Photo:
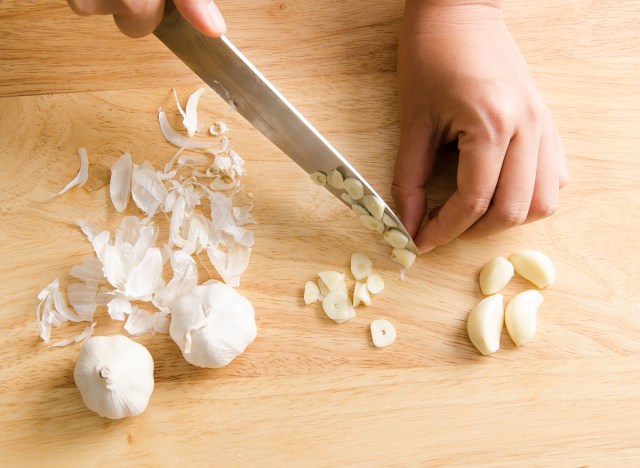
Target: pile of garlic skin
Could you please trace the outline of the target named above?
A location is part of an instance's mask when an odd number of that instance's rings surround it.
[[[345,280],[345,274],[337,271],[323,271],[318,273],[319,278],[317,282],[307,281],[304,288],[304,301],[307,306],[319,301],[322,303],[323,310],[328,317],[337,323],[343,323],[355,317],[355,308],[361,305],[371,306],[371,294],[378,294],[382,292],[385,285],[381,276],[373,272],[372,259],[361,253],[355,253],[351,255],[350,270],[355,280],[352,299],[349,298],[348,290]],[[384,347],[392,344],[396,337],[396,332],[392,324],[388,320],[381,319],[372,321],[370,328],[373,342],[375,347]]]
[[[538,290],[532,289],[517,294],[509,301],[505,312],[503,295],[499,293],[513,277],[515,272],[541,289],[553,284],[555,280],[555,269],[550,259],[540,251],[525,249],[512,254],[509,258],[497,257],[490,261],[480,272],[479,282],[482,293],[488,296],[475,306],[470,313],[467,322],[467,331],[472,344],[484,355],[492,354],[499,349],[501,332],[504,324],[515,345],[521,347],[535,336],[538,310],[543,301],[543,296]]]
[[[223,367],[241,354],[257,335],[253,305],[235,289],[248,265],[254,240],[252,232],[245,226],[256,222],[251,213],[252,206],[234,206],[234,197],[243,190],[239,179],[245,173],[243,160],[231,147],[225,134],[231,128],[223,122],[216,122],[207,129],[212,135],[206,141],[189,138],[202,128],[197,119],[197,104],[205,88],[201,88],[189,97],[185,111],[173,90],[188,138],[171,127],[162,108],[158,112],[160,127],[165,138],[180,149],[161,171],[147,161],[135,165],[130,153],[125,153],[113,164],[109,190],[111,199],[117,212],[125,211],[131,199],[145,217],[123,216],[114,234],[84,220],[78,220],[77,224],[90,242],[95,253],[71,269],[70,276],[79,281],[66,287],[71,309],[64,301],[57,278],[40,293],[36,316],[41,339],[50,341],[52,327],[67,321],[91,323],[79,335],[53,344],[60,347],[87,339],[80,359],[102,359],[108,346],[95,344],[98,337],[90,338],[96,324],[94,314],[98,306],[105,306],[110,319],[124,322],[124,330],[133,336],[148,333],[169,333],[189,363],[204,367]],[[138,414],[145,408],[154,383],[141,385],[141,395],[134,407],[141,411],[101,406],[98,402],[126,401],[118,392],[128,385],[126,363],[114,362],[128,353],[124,352],[111,355],[109,368],[125,369],[119,374],[104,371],[99,375],[79,362],[76,368],[76,381],[89,408],[106,417],[115,418]],[[197,262],[199,253],[205,253],[222,281],[210,280],[199,286]],[[81,166],[78,174],[58,195],[87,181],[88,158],[85,149],[80,149]],[[163,246],[157,244],[160,227],[154,220],[159,215],[168,220],[168,240]],[[122,348],[140,349],[122,340],[127,337],[117,337]],[[165,282],[164,269],[168,263],[173,276]],[[132,368],[138,364],[133,350]]]

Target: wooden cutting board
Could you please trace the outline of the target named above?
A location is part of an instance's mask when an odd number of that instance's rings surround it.
[[[640,45],[637,34],[640,6],[635,0],[621,0],[612,5],[591,1],[505,1],[506,18],[552,111],[567,150],[572,181],[562,192],[561,208],[553,217],[482,241],[456,241],[421,258],[403,283],[380,240],[362,228],[343,205],[309,182],[305,174],[210,91],[202,99],[199,115],[232,123],[231,142],[246,161],[245,187],[254,194],[256,246],[240,289],[255,304],[259,336],[246,352],[224,369],[206,370],[187,365],[168,335],[134,337],[155,357],[155,389],[146,413],[120,422],[104,420],[84,407],[71,373],[81,345],[53,348],[39,340],[35,319],[36,294],[54,278],[68,285],[70,269],[92,250],[73,222],[80,217],[112,229],[119,220],[108,198],[109,167],[123,151],[131,151],[135,161],[163,165],[175,152],[159,132],[155,111],[162,105],[176,126],[179,122],[170,92],[174,86],[183,98],[202,83],[152,37],[133,41],[120,35],[109,17],[75,18],[63,1],[5,1],[0,3],[0,394],[0,466],[136,465],[303,466],[384,465],[633,465],[640,462],[640,158],[640,92]],[[395,91],[395,48],[402,10],[402,1],[219,0],[232,39],[387,199],[398,135],[398,116]],[[490,357],[481,357],[466,338],[467,313],[481,298],[476,275],[487,260],[526,247],[542,250],[556,262],[558,280],[545,292],[535,340],[518,350],[504,332],[500,351]],[[347,271],[349,255],[357,250],[368,254],[387,284],[386,290],[347,324],[329,322],[318,306],[305,307],[301,299],[304,282],[326,268]],[[88,186],[49,200],[78,170],[76,148],[85,146],[91,160]],[[367,329],[372,319],[385,317],[395,324],[399,338],[390,348],[374,349]],[[452,187],[455,168],[444,165],[438,171],[433,202],[443,200]],[[123,334],[122,326],[99,311],[95,334]],[[73,335],[79,328],[66,324],[53,331],[53,342]],[[529,286],[516,277],[504,292],[507,298]],[[202,257],[201,280],[212,269]]]

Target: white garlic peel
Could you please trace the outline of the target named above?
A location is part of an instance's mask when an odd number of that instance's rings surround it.
[[[396,331],[393,325],[387,319],[379,319],[371,322],[370,327],[372,339],[374,346],[379,348],[391,345],[396,340]]]
[[[544,288],[552,284],[555,280],[555,269],[550,259],[544,254],[538,251],[531,249],[524,249],[512,254],[509,259],[518,274],[535,285],[540,288]]]
[[[519,347],[523,345],[527,342],[535,335],[537,326],[537,316],[539,308],[543,301],[543,296],[538,290],[528,290],[515,295],[510,301],[506,308],[505,317],[506,328],[514,343]]]
[[[503,297],[500,293],[495,295],[485,298],[472,309],[467,320],[467,332],[470,339],[473,344],[483,356],[496,352],[500,346],[500,337],[505,315],[504,310]]]
[[[192,291],[180,298],[171,308],[170,336],[181,350],[185,359],[190,363],[199,367],[218,368],[225,366],[242,353],[255,338],[257,334],[254,310],[252,304],[232,287],[222,283],[211,283],[195,287]]]
[[[513,276],[514,274],[514,269],[513,264],[503,257],[495,257],[482,269],[479,275],[479,283],[482,293],[487,296],[497,293],[505,287]]]
[[[154,387],[153,373],[154,365],[153,358],[145,347],[124,336],[98,336],[90,338],[82,347],[74,371],[74,379],[86,406],[91,410],[106,418],[115,419],[139,415],[145,410]]]

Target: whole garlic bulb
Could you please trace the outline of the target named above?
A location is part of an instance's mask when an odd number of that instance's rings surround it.
[[[170,333],[171,337],[181,350],[185,359],[190,363],[199,367],[218,368],[225,366],[244,351],[248,345],[254,341],[257,333],[253,305],[233,288],[223,283],[211,283],[198,286],[182,297],[171,307],[171,316]]]
[[[96,336],[89,339],[82,347],[74,371],[74,379],[86,406],[91,410],[106,418],[115,419],[139,415],[145,410],[154,387],[153,371],[154,367],[153,358],[145,347],[124,336]]]

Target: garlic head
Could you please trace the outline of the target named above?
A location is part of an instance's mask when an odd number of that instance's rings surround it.
[[[257,331],[253,306],[249,301],[232,287],[222,283],[211,283],[198,286],[175,302],[171,309],[170,336],[180,349],[188,362],[199,367],[216,368],[224,367],[245,350],[248,345],[254,341]]]
[[[153,358],[144,346],[124,336],[96,336],[89,339],[82,347],[74,371],[74,380],[87,407],[101,416],[111,419],[119,419],[130,416],[137,416],[145,410],[154,387],[153,371],[154,366]]]

